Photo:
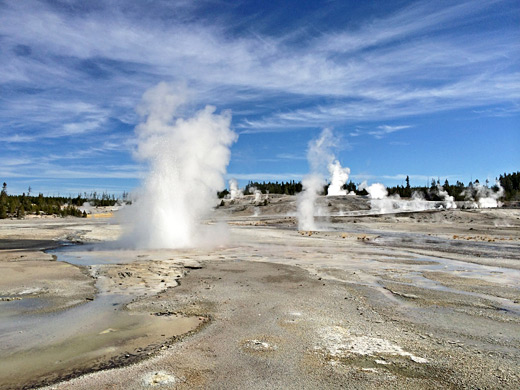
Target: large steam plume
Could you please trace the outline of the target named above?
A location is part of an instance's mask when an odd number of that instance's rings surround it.
[[[224,187],[224,176],[230,157],[230,145],[237,140],[237,135],[230,129],[231,115],[228,111],[216,114],[214,106],[207,106],[188,118],[178,117],[179,109],[187,101],[187,94],[185,90],[161,83],[145,92],[137,112],[146,119],[134,129],[138,138],[136,157],[148,164],[148,174],[137,194],[132,206],[127,208],[124,217],[129,224],[128,229],[122,240],[127,246],[143,248],[172,248],[197,246],[204,243],[204,230],[201,224],[202,219],[206,217],[216,203],[217,191]]]

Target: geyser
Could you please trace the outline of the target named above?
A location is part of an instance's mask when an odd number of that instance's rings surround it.
[[[328,188],[327,193],[328,196],[340,196],[347,195],[347,191],[343,189],[344,184],[345,184],[349,177],[350,171],[349,167],[342,167],[339,161],[335,160],[334,163],[330,163],[328,167],[331,182]]]
[[[232,201],[233,200],[238,198],[239,199],[243,197],[243,191],[238,187],[238,183],[236,179],[230,179],[229,182],[229,186],[230,192],[229,197]]]
[[[309,144],[307,154],[307,158],[310,168],[310,173],[304,177],[302,181],[303,189],[299,196],[297,213],[298,221],[298,226],[300,230],[318,230],[314,217],[315,216],[316,200],[319,194],[323,191],[325,182],[323,173],[327,168],[331,176],[331,184],[328,189],[329,194],[334,195],[346,195],[346,191],[342,191],[342,186],[346,181],[350,172],[349,168],[342,168],[331,151],[332,148],[336,146],[337,140],[330,129],[325,128],[317,139],[312,140]]]
[[[442,186],[438,185],[437,188],[439,196],[440,197],[444,200],[446,210],[447,209],[456,209],[457,207],[453,196],[450,196],[448,193]]]
[[[372,184],[369,186],[366,185],[366,182],[364,182],[359,186],[360,190],[366,189],[369,195],[370,200],[371,199],[382,200],[387,198],[388,196],[388,192],[385,186],[381,183],[376,183]]]
[[[249,187],[249,193],[254,195],[254,203],[260,203],[262,200],[262,192],[255,187],[253,186],[254,187]]]
[[[498,199],[504,196],[504,189],[498,180],[495,185],[497,191],[477,183],[473,186],[476,192],[476,197],[478,200],[476,204],[478,208],[492,208],[501,207],[502,203]]]
[[[359,189],[361,190],[365,189],[368,193],[370,201],[371,210],[379,214],[384,214],[405,211],[414,212],[418,211],[433,210],[438,207],[441,208],[452,209],[457,208],[454,198],[445,191],[442,186],[438,186],[436,191],[439,197],[443,199],[443,205],[438,206],[438,202],[433,202],[425,200],[423,194],[419,192],[413,192],[410,200],[401,199],[398,194],[388,195],[388,190],[382,183],[375,183],[368,186],[366,181],[360,184]]]
[[[359,187],[360,191],[364,189],[368,192],[368,194],[370,201],[371,210],[380,214],[392,213],[394,209],[394,203],[395,199],[388,197],[388,192],[385,186],[381,183],[374,183],[368,186],[365,180]]]
[[[237,135],[230,129],[231,115],[228,110],[216,115],[216,107],[208,106],[187,118],[179,117],[179,110],[187,101],[187,92],[181,88],[161,83],[146,92],[137,110],[145,119],[135,130],[138,140],[136,157],[148,164],[148,172],[141,187],[137,192],[132,206],[124,209],[123,218],[127,230],[122,239],[123,246],[138,248],[168,248],[191,247],[205,244],[212,233],[207,231],[211,226],[200,224],[217,202],[217,191],[224,187],[224,177],[230,157],[230,146],[237,140]]]

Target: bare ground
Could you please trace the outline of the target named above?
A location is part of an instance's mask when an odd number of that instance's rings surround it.
[[[119,228],[104,221],[72,219],[25,221],[3,221],[0,225],[0,266],[5,277],[0,279],[0,297],[14,299],[0,302],[0,327],[18,320],[85,309],[105,297],[126,296],[101,326],[118,348],[105,355],[92,352],[102,350],[103,343],[88,350],[93,340],[80,341],[80,335],[71,336],[78,346],[74,366],[65,362],[57,369],[29,370],[20,359],[16,380],[0,368],[0,388],[8,389],[54,382],[53,389],[230,388],[357,388],[520,388],[520,210],[510,209],[480,210],[454,210],[377,216],[347,213],[367,207],[334,200],[323,206],[339,211],[334,218],[323,219],[328,231],[298,232],[291,214],[295,200],[289,197],[273,198],[268,206],[256,207],[248,199],[217,209],[230,225],[230,242],[224,248],[126,252],[101,251],[98,255],[105,263],[87,267],[58,262],[40,249],[56,246],[58,241],[89,242],[116,238]],[[136,332],[123,332],[119,322],[123,316],[144,319],[130,328],[145,328],[146,337],[136,337]],[[31,355],[34,363],[63,340],[45,340]],[[9,358],[11,344],[21,338],[0,336],[1,361]],[[172,332],[174,319],[194,319],[185,336]],[[20,305],[37,297],[42,305]],[[24,341],[16,347],[24,353]],[[77,258],[87,255],[78,251]]]

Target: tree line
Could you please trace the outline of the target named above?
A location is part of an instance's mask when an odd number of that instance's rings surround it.
[[[506,174],[500,175],[499,180],[505,192],[504,199],[510,201],[516,201],[520,200],[520,172],[514,172],[516,173]]]
[[[81,212],[78,208],[86,202],[95,207],[113,206],[121,202],[130,204],[129,194],[124,192],[121,200],[116,197],[105,192],[100,194],[95,192],[79,194],[75,197],[51,196],[44,196],[41,192],[36,196],[31,194],[30,186],[28,192],[21,195],[8,195],[7,185],[4,181],[0,195],[0,219],[11,218],[22,218],[27,214],[66,216],[87,217],[86,212]],[[430,186],[411,186],[408,175],[404,185],[398,185],[387,188],[389,195],[396,194],[403,198],[411,197],[415,192],[426,200],[437,201],[443,200],[438,191],[439,186],[457,201],[465,200],[468,194],[474,194],[478,186],[485,186],[496,192],[500,189],[495,183],[491,184],[488,180],[483,184],[476,180],[465,185],[459,181],[454,184],[449,183],[447,179],[442,183],[438,180],[432,179]],[[247,195],[253,188],[264,193],[290,195],[294,195],[304,190],[301,181],[259,182],[249,181],[244,190]],[[510,201],[520,201],[520,172],[501,174],[497,180],[503,189],[503,200]],[[350,181],[342,187],[349,192],[353,192],[357,195],[368,195],[365,189],[360,189],[360,185]],[[217,193],[221,199],[230,193],[227,189]],[[328,184],[322,192],[326,194]]]
[[[453,185],[446,179],[443,183],[438,179],[432,179],[429,186],[411,186],[409,176],[407,176],[404,185],[399,185],[387,187],[388,195],[396,194],[403,198],[409,198],[415,193],[427,200],[436,201],[441,201],[442,197],[439,194],[438,188],[440,187],[457,201],[464,201],[468,194],[473,193],[475,188],[480,185],[485,186],[496,192],[500,189],[495,183],[491,184],[487,179],[485,183],[481,184],[478,179],[466,185],[458,180]],[[255,189],[264,193],[289,195],[293,195],[301,192],[303,188],[301,181],[275,182],[263,182],[249,181],[244,190],[245,195],[250,193],[250,189]],[[509,201],[520,201],[520,172],[508,174],[506,172],[497,179],[504,191],[503,199]],[[349,180],[342,188],[348,192],[353,192],[357,195],[368,195],[365,189],[360,189],[360,185]],[[223,198],[230,192],[225,190],[219,193],[219,197]],[[324,186],[323,194],[327,193],[328,184]]]
[[[422,196],[425,200],[438,201],[442,200],[438,190],[440,188],[448,193],[448,195],[453,196],[455,201],[462,201],[466,200],[468,196],[475,197],[478,187],[484,186],[497,193],[500,189],[497,183],[503,188],[504,193],[502,199],[508,201],[520,201],[520,172],[516,172],[509,174],[505,173],[498,178],[495,183],[490,183],[488,179],[484,183],[480,183],[478,179],[474,181],[470,181],[467,185],[457,180],[455,184],[450,184],[447,178],[443,183],[438,179],[432,179],[430,186],[423,186],[411,187],[408,175],[405,186],[396,186],[387,188],[389,194],[397,194],[402,197],[410,197],[413,193],[417,193]]]
[[[244,193],[248,194],[251,193],[251,190],[258,190],[265,194],[268,193],[278,194],[293,195],[297,193],[302,191],[302,184],[299,180],[298,182],[294,181],[283,182],[279,183],[277,181],[273,183],[269,182],[255,182],[249,181],[244,190]]]
[[[99,195],[97,192],[79,194],[75,197],[51,196],[44,196],[41,192],[36,196],[31,194],[31,187],[29,187],[28,192],[21,195],[9,195],[7,189],[7,183],[3,182],[2,189],[0,195],[0,219],[11,218],[23,218],[26,214],[47,215],[54,215],[64,217],[68,216],[83,217],[87,217],[87,212],[77,209],[86,202],[93,206],[113,206],[119,201],[116,197],[105,192]],[[128,193],[124,193],[124,198],[128,197]]]

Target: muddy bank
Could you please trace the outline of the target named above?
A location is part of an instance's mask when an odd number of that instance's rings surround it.
[[[44,251],[59,247],[63,236],[63,231],[59,228],[51,232],[36,228],[29,223],[20,224],[21,221],[10,221],[2,224],[0,231],[0,271],[2,277],[0,281],[0,302],[2,302],[0,318],[4,324],[9,317],[26,314],[41,314],[55,312],[81,304],[93,299],[96,293],[94,281],[87,269],[62,262],[56,262],[56,257]],[[19,226],[27,226],[26,230]]]
[[[145,263],[80,265],[59,261],[60,252],[46,253],[42,251],[57,247],[68,237],[77,237],[84,233],[66,231],[63,226],[58,225],[54,231],[54,240],[26,239],[24,230],[15,235],[11,226],[7,226],[9,238],[2,240],[3,248],[0,252],[0,271],[4,277],[0,281],[0,389],[31,388],[68,379],[86,373],[130,364],[149,357],[183,335],[192,332],[208,319],[198,316],[184,316],[179,313],[167,315],[155,312],[133,312],[125,305],[146,295],[153,295],[171,286],[176,286],[183,273],[180,267],[151,260]],[[83,255],[81,250],[68,260],[77,260],[79,264]],[[91,225],[90,230],[100,229],[99,225]],[[32,234],[37,233],[37,227],[31,226]],[[42,234],[51,236],[47,231]]]

